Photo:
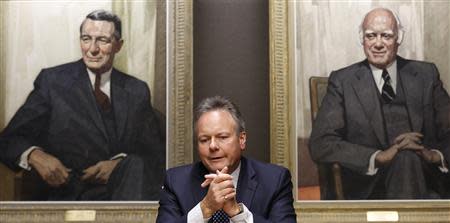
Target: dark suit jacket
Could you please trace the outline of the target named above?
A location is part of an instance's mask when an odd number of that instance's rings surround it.
[[[241,162],[241,168],[237,188],[237,201],[243,203],[253,213],[254,222],[281,222],[285,223],[292,222],[296,222],[296,216],[293,207],[293,201],[291,176],[288,170],[275,165],[263,163],[242,157]],[[209,173],[200,161],[194,164],[169,169],[166,173],[164,185],[160,198],[160,206],[158,212],[157,222],[164,223],[186,222],[188,212],[200,202],[206,195],[208,188],[203,188],[199,185],[204,181],[204,175]]]
[[[103,120],[97,106],[92,87],[85,65],[82,60],[74,62],[42,70],[34,82],[34,88],[23,105],[17,112],[0,137],[0,159],[11,168],[18,168],[17,163],[22,153],[32,146],[40,146],[47,152],[58,158],[66,167],[71,168],[73,173],[79,173],[84,169],[102,160],[107,160],[119,153],[134,154],[151,159],[149,168],[156,179],[162,179],[164,164],[165,151],[161,139],[157,121],[150,103],[150,93],[146,83],[113,68],[111,75],[111,101],[114,112],[117,136],[116,152],[108,149],[108,137]]]
[[[313,126],[310,141],[310,150],[313,160],[324,163],[339,162],[344,168],[343,178],[344,184],[344,192],[348,199],[365,199],[372,191],[376,176],[369,176],[365,175],[368,169],[370,156],[377,150],[389,148],[389,144],[385,134],[382,112],[376,86],[367,60],[366,60],[334,72],[330,73],[328,88]],[[435,64],[409,60],[397,57],[397,66],[398,80],[403,86],[406,99],[406,105],[413,132],[421,132],[424,136],[423,143],[430,148],[439,149],[444,153],[446,160],[450,160],[449,146],[450,136],[450,99],[439,78],[439,74]]]

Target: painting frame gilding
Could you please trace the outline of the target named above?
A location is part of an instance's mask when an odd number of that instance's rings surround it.
[[[165,1],[165,5],[162,9],[166,9],[167,29],[165,32],[167,35],[167,62],[167,114],[167,137],[171,140],[167,140],[167,148],[166,167],[168,168],[190,163],[192,162],[192,68],[192,17],[193,15],[192,0],[179,0],[175,1]],[[68,210],[88,210],[95,211],[96,218],[95,221],[106,222],[155,222],[157,214],[158,205],[158,201],[145,201],[143,202],[0,202],[0,219],[4,222],[62,222]],[[0,101],[4,98],[4,91],[0,91]],[[4,110],[0,110],[0,114],[4,114]],[[0,3],[0,7],[5,6]]]
[[[297,199],[297,170],[297,155],[297,147],[295,125],[295,82],[293,58],[292,44],[295,37],[292,24],[295,1],[283,0],[269,0],[270,70],[270,97],[271,104],[270,108],[271,138],[271,162],[289,168],[293,177],[294,195]],[[296,200],[294,205],[296,210],[298,222],[367,222],[367,211],[397,211],[399,218],[399,222],[448,222],[450,218],[450,201],[446,200],[395,201],[390,200],[380,201],[302,201]]]

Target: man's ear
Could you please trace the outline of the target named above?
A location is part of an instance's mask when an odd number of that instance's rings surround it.
[[[242,132],[240,132],[239,137],[239,141],[240,147],[242,151],[245,150],[246,146],[246,132],[244,131]]]
[[[121,39],[117,41],[117,44],[115,50],[114,48],[115,53],[118,53],[121,49],[123,45],[124,42],[123,39]]]
[[[405,30],[401,29],[399,31],[398,29],[397,40],[398,41],[396,41],[399,46],[402,42],[404,37],[404,31]]]

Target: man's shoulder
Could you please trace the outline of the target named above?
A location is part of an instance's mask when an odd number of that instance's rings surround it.
[[[363,60],[342,68],[332,71],[332,74],[336,77],[341,78],[345,78],[351,76],[348,74],[353,74],[358,72],[362,67],[367,66],[367,61],[365,60]]]
[[[149,88],[147,84],[147,83],[142,80],[141,80],[136,77],[121,71],[113,67],[112,76],[113,74],[112,79],[116,79],[116,83],[118,82],[130,93],[139,95],[149,93]]]
[[[118,69],[114,68],[113,67],[113,72],[120,76],[128,81],[139,83],[145,83],[145,82],[130,74],[124,72]]]
[[[253,167],[252,168],[258,175],[271,177],[283,174],[290,171],[287,168],[274,164],[259,161],[254,159],[248,158],[244,158],[249,166]]]
[[[46,80],[46,82],[52,83],[56,83],[60,84],[62,83],[66,83],[66,80],[69,80],[76,77],[80,70],[81,68],[82,70],[84,65],[81,59],[77,61],[74,61],[54,66],[43,68],[39,74],[36,79],[36,81]]]
[[[398,66],[403,66],[407,68],[419,69],[424,68],[424,69],[432,67],[436,66],[435,65],[434,63],[426,61],[415,60],[400,58],[398,58]]]
[[[66,63],[53,66],[44,68],[43,70],[51,72],[56,72],[70,70],[79,67],[83,66],[83,64],[82,60],[76,60],[78,61],[74,61]]]
[[[173,175],[186,174],[191,172],[194,165],[195,164],[186,164],[188,165],[184,165],[170,168],[166,171],[167,173],[168,174]]]

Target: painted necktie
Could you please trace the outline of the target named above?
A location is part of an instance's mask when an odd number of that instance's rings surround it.
[[[383,69],[382,76],[384,83],[382,88],[382,92],[381,96],[385,103],[390,103],[395,98],[395,94],[392,86],[391,85],[391,79],[386,69]]]
[[[102,75],[96,75],[94,86],[94,93],[96,100],[98,104],[102,110],[107,111],[111,109],[111,104],[109,99],[107,95],[102,91],[101,92],[100,85],[101,80],[100,77]]]

